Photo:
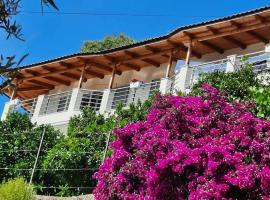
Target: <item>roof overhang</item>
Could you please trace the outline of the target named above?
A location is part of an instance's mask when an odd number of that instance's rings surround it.
[[[265,7],[259,9],[231,16],[210,21],[179,28],[167,35],[147,40],[130,45],[95,53],[79,53],[61,57],[55,59],[21,67],[19,69],[20,75],[14,80],[18,85],[17,96],[23,99],[32,98],[46,93],[58,85],[69,85],[73,82],[79,80],[82,69],[86,67],[85,73],[86,79],[95,78],[104,78],[104,76],[111,74],[113,70],[113,66],[116,66],[116,74],[121,75],[122,72],[133,70],[139,71],[142,67],[153,66],[159,67],[161,63],[167,63],[172,53],[174,60],[185,59],[189,43],[192,43],[192,53],[191,58],[198,59],[207,54],[215,52],[222,54],[227,50],[235,48],[245,49],[249,45],[254,44],[259,42],[268,43],[270,39],[270,7]],[[11,93],[6,86],[3,91],[10,97]]]

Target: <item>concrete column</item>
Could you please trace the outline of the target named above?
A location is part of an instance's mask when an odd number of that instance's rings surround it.
[[[19,100],[17,99],[13,100],[10,101],[5,103],[5,104],[1,118],[1,122],[2,121],[6,120],[7,116],[11,113],[15,111],[16,106],[19,104]]]
[[[170,93],[170,90],[172,86],[172,80],[169,78],[162,78],[160,82],[160,89],[159,89],[161,93],[162,94],[164,95]]]
[[[111,89],[106,89],[103,91],[103,95],[101,103],[99,112],[102,114],[103,114],[110,111],[110,109],[108,107],[110,100]]]
[[[73,113],[75,111],[76,107],[76,103],[79,103],[77,102],[78,98],[78,97],[80,90],[79,88],[73,88],[70,101],[68,111],[68,113]]]
[[[38,120],[38,118],[40,114],[42,107],[42,105],[44,101],[45,95],[41,95],[39,96],[38,96],[35,108],[31,121],[33,122],[37,122]]]
[[[186,65],[185,65],[181,67],[180,72],[178,72],[175,76],[175,81],[173,90],[176,91],[180,91],[185,92],[190,88],[191,84],[192,68],[191,68]]]
[[[237,68],[237,55],[231,55],[227,57],[227,59],[226,72],[234,72]]]

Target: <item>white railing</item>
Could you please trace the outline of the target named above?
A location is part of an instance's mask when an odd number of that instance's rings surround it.
[[[103,91],[95,90],[91,90],[81,89],[78,94],[75,107],[75,110],[80,110],[84,108],[85,107],[89,107],[93,109],[95,111],[99,111],[100,109],[102,99],[103,95]]]
[[[72,91],[67,91],[69,92],[66,92],[55,94],[45,96],[43,101],[39,115],[44,115],[54,113],[67,111],[69,106],[70,101],[71,99]]]
[[[251,54],[241,55],[237,56],[237,68],[238,70],[240,66],[241,68],[241,60],[246,57],[249,64],[252,64],[254,72],[257,73],[261,73],[265,71],[269,71],[269,66],[267,66],[267,62],[270,61],[270,53],[266,53],[265,51],[259,51],[261,52],[249,53]]]
[[[144,83],[135,88],[131,88],[130,86],[117,88],[111,90],[111,91],[107,108],[108,110],[113,109],[115,109],[118,104],[122,104],[125,107],[132,103],[135,103],[139,101],[143,102],[146,100],[157,91],[159,90],[160,86],[160,81],[155,81],[148,83]]]
[[[217,71],[226,71],[227,64],[229,60],[227,58],[225,59],[217,60],[215,61],[198,64],[195,65],[191,65],[190,67],[192,70],[190,80],[188,83],[188,87],[189,87],[195,83],[198,79],[200,74],[205,73],[209,73]]]
[[[37,102],[37,98],[32,98],[34,99],[29,99],[17,102],[19,103],[17,104],[13,107],[13,112],[19,112],[28,114],[31,118],[32,117],[36,107]]]

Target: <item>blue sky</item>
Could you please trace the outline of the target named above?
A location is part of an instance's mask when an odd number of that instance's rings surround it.
[[[0,54],[7,55],[16,55],[19,57],[29,52],[29,55],[23,64],[28,64],[78,52],[84,40],[98,40],[108,35],[124,33],[138,41],[165,34],[181,26],[208,20],[250,10],[256,8],[269,5],[269,0],[206,0],[202,1],[194,0],[185,1],[175,0],[116,0],[100,0],[96,1],[88,0],[55,0],[61,12],[66,13],[86,13],[84,14],[48,14],[32,13],[41,11],[39,0],[21,0],[21,13],[14,19],[22,25],[25,42],[19,41],[13,38],[7,40],[4,32],[0,31]],[[7,97],[0,97],[0,114],[1,112]],[[55,11],[45,7],[45,11]]]

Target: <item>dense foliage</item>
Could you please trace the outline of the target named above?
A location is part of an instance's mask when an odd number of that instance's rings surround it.
[[[261,86],[261,82],[254,73],[251,65],[244,61],[243,62],[243,67],[237,71],[231,72],[216,71],[211,73],[204,73],[200,74],[198,82],[194,84],[192,88],[193,94],[197,94],[195,95],[201,94],[200,89],[202,84],[207,83],[217,88],[224,93],[231,99],[245,100],[249,98],[250,98],[249,89],[251,87],[257,87]]]
[[[62,138],[62,134],[58,131],[49,126],[35,126],[31,122],[28,116],[18,113],[14,113],[9,115],[5,121],[0,121],[0,169],[0,182],[7,179],[22,176],[27,180],[30,178],[31,170],[27,170],[28,169],[32,169],[34,164],[42,133],[45,127],[46,131],[44,141],[42,145],[42,151],[40,154],[39,161],[36,168],[41,168],[41,165],[46,156],[46,152],[59,142]],[[42,183],[45,178],[41,175],[40,171],[35,171],[34,182],[37,183]],[[17,169],[26,169],[26,170],[15,170]],[[4,168],[8,168],[5,171]]]
[[[270,121],[255,117],[249,110],[253,108],[249,104],[229,102],[222,96],[218,90],[204,83],[202,97],[179,97],[173,96],[157,97],[149,114],[146,121],[142,122],[131,123],[121,129],[115,129],[117,140],[111,144],[113,151],[112,157],[106,159],[94,177],[99,181],[94,193],[97,200],[102,199],[270,199],[270,162],[269,157],[270,151],[269,147],[270,141]]]
[[[0,185],[0,200],[34,200],[35,198],[34,194],[33,187],[28,184],[23,178],[17,178],[13,180],[10,180],[1,184]]]
[[[255,87],[250,88],[250,94],[252,98],[256,103],[257,106],[256,106],[258,113],[256,114],[260,117],[266,118],[270,119],[270,86],[262,86],[257,88]]]
[[[81,52],[85,53],[89,52],[94,53],[92,52],[97,52],[111,49],[127,45],[133,44],[135,41],[131,38],[123,34],[118,34],[120,35],[106,36],[104,39],[100,40],[96,40],[84,41],[83,45],[81,49]]]

